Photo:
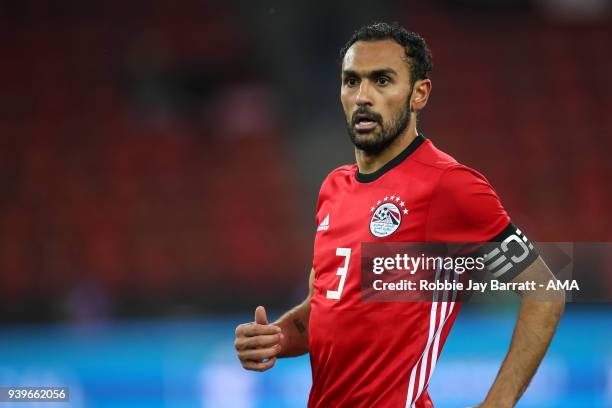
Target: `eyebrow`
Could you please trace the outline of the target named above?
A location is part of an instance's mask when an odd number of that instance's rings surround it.
[[[363,76],[371,78],[380,76],[385,75],[397,75],[397,73],[394,69],[390,68],[380,68],[382,69],[377,69],[369,71],[364,71],[362,76],[357,71],[353,70],[343,70],[342,73],[343,76],[353,76],[358,77]]]

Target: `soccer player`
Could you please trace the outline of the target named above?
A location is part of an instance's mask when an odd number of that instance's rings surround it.
[[[436,148],[432,142],[416,130],[417,113],[426,106],[432,87],[428,74],[432,68],[430,51],[422,38],[397,24],[377,23],[359,28],[342,50],[341,99],[351,140],[355,147],[356,164],[342,166],[332,171],[323,182],[318,199],[316,214],[317,227],[308,298],[270,325],[262,305],[255,309],[255,322],[238,325],[234,347],[244,369],[259,371],[269,370],[278,358],[310,353],[313,382],[308,404],[312,408],[349,407],[433,407],[427,387],[441,350],[459,309],[460,302],[452,302],[447,297],[434,299],[430,302],[375,302],[361,300],[361,244],[365,242],[485,242],[500,243],[490,253],[488,268],[497,280],[509,282],[547,282],[554,277],[528,240],[510,220],[493,188],[483,176]],[[564,308],[563,291],[551,301],[536,301],[537,291],[521,292],[521,305],[508,353],[495,380],[480,407],[511,407],[518,401],[543,358]],[[526,253],[503,256],[510,241],[519,242]]]

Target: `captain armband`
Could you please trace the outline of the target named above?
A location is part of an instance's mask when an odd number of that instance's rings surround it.
[[[491,273],[492,278],[500,281],[509,282],[517,276],[534,262],[539,256],[538,252],[530,240],[514,224],[510,223],[503,231],[481,248],[484,257],[485,269]]]

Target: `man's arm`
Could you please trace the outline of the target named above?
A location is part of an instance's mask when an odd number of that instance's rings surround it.
[[[542,283],[545,287],[549,280],[557,280],[539,256],[533,263],[511,282],[519,282],[536,281],[535,290],[521,292],[522,302],[509,349],[498,374],[485,400],[479,407],[483,408],[494,407],[513,407],[522,395],[536,371],[551,341],[564,309],[565,294],[563,290],[551,291],[540,289],[538,284]]]
[[[303,302],[286,313],[273,324],[269,324],[264,307],[260,306],[256,308],[254,322],[239,325],[235,332],[236,338],[234,343],[238,357],[243,367],[248,370],[259,371],[265,371],[273,367],[277,357],[284,357],[297,356],[308,352],[308,326],[310,311],[310,301],[313,291],[314,270],[311,270],[309,281],[309,294]]]
[[[309,293],[306,299],[301,303],[280,317],[273,325],[280,327],[282,331],[281,350],[277,357],[287,357],[298,356],[309,352],[308,334],[308,330],[310,311],[310,302],[313,292],[314,269],[311,269],[309,280]]]

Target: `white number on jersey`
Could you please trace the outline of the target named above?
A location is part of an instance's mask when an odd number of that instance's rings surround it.
[[[327,290],[327,298],[339,300],[342,293],[348,270],[349,262],[350,260],[351,248],[337,248],[336,255],[345,257],[344,265],[337,270],[337,275],[340,275],[340,280],[339,285],[337,290]]]

